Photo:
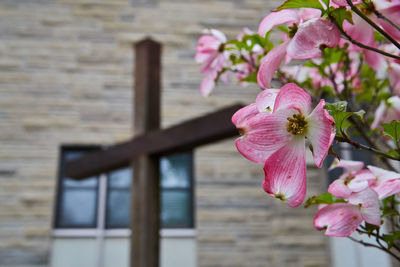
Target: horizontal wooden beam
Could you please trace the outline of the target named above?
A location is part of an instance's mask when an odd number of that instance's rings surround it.
[[[136,137],[129,141],[113,146],[101,151],[91,153],[81,158],[67,162],[64,167],[66,177],[70,177],[78,180],[97,175],[101,173],[106,173],[124,167],[129,166],[133,158],[144,154],[151,155],[161,155],[193,149],[199,146],[207,144],[227,138],[237,136],[238,132],[231,120],[232,115],[239,109],[245,105],[237,104],[213,113],[205,115],[201,117],[184,122],[166,129],[153,131],[147,134]]]

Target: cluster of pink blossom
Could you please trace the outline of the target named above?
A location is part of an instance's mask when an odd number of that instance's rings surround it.
[[[320,208],[315,217],[314,222],[315,228],[319,230],[326,229],[325,234],[335,236],[347,236],[357,229],[363,220],[371,224],[379,226],[381,224],[380,217],[379,200],[400,192],[400,174],[395,172],[389,171],[373,166],[367,166],[369,169],[363,169],[365,163],[358,161],[352,161],[342,160],[333,165],[334,168],[339,167],[344,168],[345,172],[329,186],[328,192],[338,198],[346,200],[348,203],[335,203],[328,205],[320,205]]]
[[[228,72],[232,72],[243,85],[248,81],[256,82],[263,89],[254,102],[233,114],[232,121],[242,135],[234,142],[239,152],[250,161],[263,164],[265,176],[263,184],[264,191],[294,208],[302,203],[306,194],[306,146],[311,148],[315,165],[320,168],[337,134],[340,141],[354,145],[358,148],[363,147],[350,139],[344,127],[346,120],[356,113],[343,110],[327,111],[322,90],[311,96],[309,92],[314,92],[325,87],[334,91],[329,97],[348,102],[353,105],[351,111],[367,103],[369,112],[359,123],[353,122],[359,132],[366,128],[363,138],[376,137],[392,151],[378,152],[375,146],[368,150],[391,159],[400,160],[400,121],[391,136],[396,146],[389,142],[382,123],[389,123],[400,119],[400,43],[400,0],[379,0],[371,1],[349,0],[303,1],[287,0],[283,5],[262,20],[256,34],[247,29],[233,41],[228,41],[220,31],[210,30],[198,40],[196,59],[202,66],[201,71],[205,76],[201,86],[202,95],[209,95],[218,79],[227,80]],[[315,228],[333,236],[348,236],[364,222],[380,227],[381,223],[380,201],[394,195],[400,195],[400,174],[373,166],[364,167],[364,162],[340,160],[334,166],[344,168],[345,172],[329,186],[328,191],[335,201],[320,205],[314,220]],[[282,42],[274,47],[268,40],[270,33],[275,29],[280,29]],[[283,86],[279,89],[272,89],[274,76]],[[341,112],[339,125],[334,119],[334,112]],[[312,99],[320,101],[312,111]],[[376,37],[378,31],[383,37]],[[387,161],[387,166],[395,170]]]
[[[314,163],[320,168],[335,137],[333,126],[334,120],[325,109],[325,101],[322,99],[315,109],[311,112],[311,98],[308,92],[294,84],[290,83],[283,86],[280,90],[274,89],[265,90],[259,94],[255,103],[243,108],[235,113],[232,120],[243,136],[236,140],[236,145],[240,153],[253,162],[264,164],[265,179],[263,185],[264,190],[269,194],[286,202],[293,207],[300,205],[304,199],[306,191],[306,171],[305,150],[306,142],[310,142],[313,148]]]

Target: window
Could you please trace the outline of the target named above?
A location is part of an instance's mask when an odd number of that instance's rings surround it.
[[[57,208],[55,224],[55,228],[62,229],[125,229],[129,228],[130,218],[130,212],[132,172],[131,168],[120,169],[107,174],[78,181],[63,176],[62,165],[69,160],[73,159],[100,148],[92,147],[63,147],[61,151]],[[160,159],[161,212],[160,216],[162,228],[193,228],[194,224],[193,215],[193,160],[191,151],[167,156]]]

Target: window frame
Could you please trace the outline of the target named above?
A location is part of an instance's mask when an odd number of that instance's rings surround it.
[[[103,147],[96,145],[60,145],[59,154],[55,202],[54,207],[53,225],[52,236],[55,237],[81,237],[96,238],[100,244],[104,242],[103,240],[108,237],[130,237],[131,231],[129,227],[125,228],[106,228],[106,211],[107,209],[106,204],[108,192],[108,173],[103,173],[98,176],[97,196],[96,205],[96,220],[95,227],[87,227],[77,226],[65,228],[59,227],[59,223],[61,211],[61,206],[63,186],[62,187],[63,167],[64,162],[63,157],[64,152],[77,150],[92,151],[101,150]],[[197,232],[195,228],[195,220],[194,185],[194,158],[193,151],[181,151],[178,153],[188,153],[190,158],[189,174],[191,177],[190,182],[190,186],[187,192],[190,194],[191,209],[189,210],[190,224],[187,228],[164,228],[160,229],[160,237],[193,237],[197,235]],[[160,194],[162,189],[160,183]]]

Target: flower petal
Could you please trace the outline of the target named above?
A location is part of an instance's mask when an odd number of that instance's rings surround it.
[[[246,121],[252,118],[259,113],[259,112],[255,103],[254,103],[240,109],[237,111],[235,113],[232,117],[232,121],[235,126],[239,129],[245,127],[246,123]]]
[[[370,45],[374,43],[374,31],[372,27],[360,17],[357,15],[353,13],[352,18],[354,23],[352,24],[346,20],[344,20],[343,24],[343,28],[347,34],[355,40],[365,45]]]
[[[370,185],[375,182],[376,178],[370,170],[365,169],[360,171],[359,171],[354,174],[355,178],[351,180],[348,186],[352,191],[353,192],[359,192],[365,189]]]
[[[312,19],[300,25],[298,30],[289,44],[287,50],[289,56],[295,59],[306,59],[318,57],[322,56],[321,46],[333,47],[339,44],[340,38],[340,34],[338,30],[335,25],[330,22],[326,20],[320,19]]]
[[[391,180],[385,181],[382,183],[378,185],[375,185],[371,186],[372,189],[376,191],[379,196],[379,199],[383,199],[389,196],[396,194],[400,192],[400,179],[393,179]]]
[[[371,125],[371,129],[373,129],[377,128],[380,124],[384,116],[386,109],[387,109],[386,104],[384,100],[382,100],[379,105],[375,112],[374,116],[374,120],[372,124]]]
[[[280,91],[275,101],[274,111],[289,109],[295,109],[305,115],[309,114],[311,106],[311,97],[309,93],[305,90],[293,83],[288,83],[283,86]]]
[[[277,12],[272,12],[263,19],[259,26],[258,31],[259,35],[263,37],[265,36],[267,32],[271,30],[274,26],[281,24],[288,23],[296,23],[299,19],[296,11],[289,9],[285,9]]]
[[[360,161],[344,160],[343,159],[339,161],[340,160],[335,159],[335,161],[334,161],[329,169],[330,170],[331,170],[338,167],[344,168],[346,171],[347,172],[356,172],[361,170],[364,166],[364,162]]]
[[[221,45],[221,41],[219,40],[215,37],[211,35],[202,35],[198,40],[197,46],[196,48],[198,53],[208,53],[212,52],[217,51],[220,45]]]
[[[326,229],[325,235],[332,236],[343,237],[348,236],[356,230],[363,220],[360,210],[357,206],[351,204],[345,203],[335,203],[324,207],[318,211],[314,219],[314,227],[318,230],[322,230]]]
[[[217,77],[217,72],[215,71],[210,73],[202,80],[200,87],[200,90],[203,97],[205,97],[209,95],[215,86],[215,80]]]
[[[286,125],[287,117],[289,117],[296,111],[292,110],[285,110],[271,114],[264,112],[260,113],[249,119],[241,121],[241,125],[237,129],[244,134],[240,138],[236,139],[235,144],[238,150],[243,156],[252,161],[258,163],[265,163],[266,159],[290,141],[292,135],[286,131]]]
[[[279,67],[286,55],[286,49],[289,42],[286,42],[276,47],[270,51],[268,53],[262,60],[257,74],[257,81],[260,87],[263,88],[269,88],[269,85],[275,72]]]
[[[327,155],[330,147],[331,146],[335,136],[333,133],[333,127],[334,119],[330,115],[327,110],[324,109],[325,105],[325,102],[322,98],[319,103],[307,119],[308,123],[308,130],[306,135],[308,139],[311,143],[313,148],[313,156],[315,164],[319,167],[321,167],[323,161]]]
[[[305,139],[302,137],[291,140],[291,142],[284,146],[267,159],[264,166],[265,178],[263,185],[264,190],[269,194],[282,200],[287,202],[290,207],[295,207],[301,204],[304,199],[306,192],[306,172],[305,149]]]
[[[369,188],[366,189],[357,193],[353,193],[348,199],[349,203],[357,206],[361,206],[361,213],[365,221],[368,223],[380,226],[380,209],[378,195],[375,191]]]
[[[278,89],[266,89],[259,93],[259,94],[256,99],[256,105],[259,112],[267,112],[271,113],[273,111],[274,107],[275,100],[280,90]]]
[[[390,171],[380,168],[370,165],[368,165],[367,168],[375,175],[376,179],[377,179],[376,184],[380,184],[387,180],[398,179],[400,178],[400,174],[392,171]]]
[[[400,174],[392,171],[388,171],[374,166],[369,165],[368,167],[375,176],[376,177],[376,181],[375,183],[371,185],[371,188],[376,191],[379,196],[379,200],[385,198],[389,196],[400,192]]]
[[[338,198],[346,198],[350,196],[353,191],[348,187],[346,183],[346,179],[348,174],[345,174],[331,183],[328,188],[328,192]]]
[[[359,170],[361,171],[351,173],[347,172],[341,175],[339,179],[336,180],[329,185],[328,192],[339,198],[343,198],[344,199],[349,197],[353,193],[362,191],[369,187],[369,185],[373,183],[376,179],[372,172],[368,170]]]

